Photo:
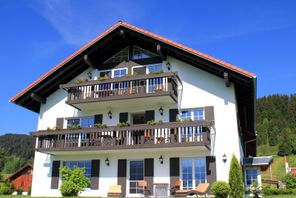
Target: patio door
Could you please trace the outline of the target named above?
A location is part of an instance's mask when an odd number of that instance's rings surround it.
[[[129,192],[131,194],[143,194],[143,187],[138,186],[138,182],[143,181],[144,179],[144,160],[132,160],[134,161],[130,161],[129,172]]]

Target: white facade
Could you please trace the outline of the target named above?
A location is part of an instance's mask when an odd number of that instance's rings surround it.
[[[214,106],[215,124],[215,128],[211,131],[212,135],[212,150],[202,149],[197,147],[146,149],[111,151],[90,151],[62,152],[58,155],[51,155],[35,151],[34,169],[32,189],[32,196],[61,196],[59,189],[50,189],[52,161],[57,160],[63,161],[100,159],[100,167],[99,190],[94,190],[87,189],[80,196],[106,196],[110,185],[117,185],[117,163],[118,159],[135,159],[154,158],[154,183],[170,183],[169,168],[169,158],[177,156],[181,158],[186,157],[204,157],[213,154],[216,158],[216,164],[217,180],[221,180],[228,181],[228,175],[231,157],[234,154],[241,161],[243,157],[243,151],[238,131],[237,110],[235,93],[233,83],[229,87],[225,86],[224,80],[172,57],[168,57],[167,61],[171,63],[171,71],[176,71],[182,82],[182,86],[180,106],[181,110],[198,108],[202,108],[208,106]],[[147,110],[155,110],[155,120],[161,120],[164,122],[169,122],[169,109],[173,108],[177,108],[178,104],[172,104],[164,102],[155,104],[151,103],[144,104],[135,99],[126,102],[121,105],[116,105],[112,106],[99,104],[91,107],[89,111],[80,111],[65,103],[67,99],[67,91],[59,89],[48,97],[45,104],[41,104],[38,126],[38,130],[45,130],[49,127],[55,127],[57,118],[92,116],[99,113],[103,115],[103,123],[109,126],[115,126],[118,122],[120,112],[127,112],[131,113],[144,112]],[[74,82],[91,71],[95,74],[99,72],[90,69],[71,81]],[[126,185],[126,196],[134,196],[129,193],[129,185]],[[160,106],[164,108],[163,117],[158,111]],[[164,159],[164,163],[160,165],[159,158],[161,154]],[[105,160],[107,156],[110,161],[110,166],[105,165]],[[112,112],[112,119],[109,118],[107,114],[110,109]],[[224,153],[227,157],[227,161],[223,162],[222,157]],[[167,69],[164,61],[163,67],[167,72]],[[66,127],[66,120],[63,125]]]

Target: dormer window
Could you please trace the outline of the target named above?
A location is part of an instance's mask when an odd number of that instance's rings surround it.
[[[149,58],[157,57],[157,55],[149,51],[144,49],[137,46],[134,46],[133,49],[133,59],[135,60]]]

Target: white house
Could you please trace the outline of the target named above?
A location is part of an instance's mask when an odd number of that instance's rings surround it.
[[[120,21],[109,29],[60,63],[11,99],[13,103],[20,105],[39,114],[38,130],[32,133],[36,138],[36,146],[32,190],[32,196],[61,196],[59,188],[62,182],[58,169],[63,166],[75,167],[86,167],[86,176],[90,178],[91,184],[80,196],[106,196],[110,185],[121,185],[125,196],[131,197],[143,195],[143,187],[138,185],[138,181],[147,181],[147,188],[151,195],[170,195],[170,189],[177,181],[181,180],[181,189],[191,189],[200,183],[212,183],[217,180],[228,180],[230,161],[234,153],[242,164],[244,157],[256,156],[255,113],[256,85],[256,76],[242,69],[142,29]]]

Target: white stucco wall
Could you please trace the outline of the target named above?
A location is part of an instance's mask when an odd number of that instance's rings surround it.
[[[228,173],[232,154],[235,154],[240,161],[243,156],[238,134],[236,101],[233,83],[230,87],[226,87],[224,80],[194,67],[171,57],[168,57],[171,67],[171,71],[177,71],[183,85],[181,109],[205,107],[206,106],[214,106],[215,122],[215,138],[214,142],[213,153],[216,157],[217,175],[217,180],[228,181]],[[100,103],[93,111],[81,112],[65,103],[67,95],[66,91],[60,89],[48,97],[46,104],[41,105],[38,126],[38,130],[45,129],[48,127],[55,127],[57,117],[67,117],[84,116],[98,114],[103,114],[103,122],[108,125],[117,125],[120,112],[143,112],[146,110],[155,110],[155,119],[169,122],[169,108],[177,108],[177,104],[166,104],[165,102],[151,106],[143,104],[135,106],[134,102],[119,108],[113,108],[108,106],[100,106]],[[44,192],[49,192],[48,196],[58,196],[60,191],[54,190],[50,190],[50,165],[48,161],[54,159],[48,155],[36,152],[35,157],[32,196],[45,196]],[[129,158],[140,156],[142,158],[150,156],[154,157],[158,159],[159,155],[154,155],[149,152],[142,153],[139,149],[139,153],[135,152],[131,155],[131,153],[123,150],[119,157],[118,154],[108,156],[111,161],[111,167],[102,166],[100,181],[100,188],[98,195],[104,195],[108,189],[110,184],[116,184],[117,164],[116,159]],[[155,170],[155,179],[161,183],[169,180],[168,173],[168,158],[165,158],[164,166],[158,166]],[[79,156],[78,152],[75,160],[84,158],[91,159],[91,155]],[[164,115],[160,116],[158,110],[161,105],[164,110]],[[71,81],[74,82],[87,74],[87,71]],[[109,120],[107,113],[111,108],[113,117]],[[222,162],[222,157],[225,152],[227,159],[226,163]],[[191,152],[186,153],[180,153],[180,156],[193,155]],[[92,156],[101,158],[101,163],[105,160],[105,156]],[[69,158],[73,158],[73,156],[62,156],[63,159]],[[90,192],[86,191],[83,195],[90,195]],[[204,156],[210,153],[199,153]],[[55,156],[56,159],[61,156]],[[156,159],[154,163],[159,162]],[[168,157],[171,154],[167,153]],[[41,189],[40,184],[43,184]]]

